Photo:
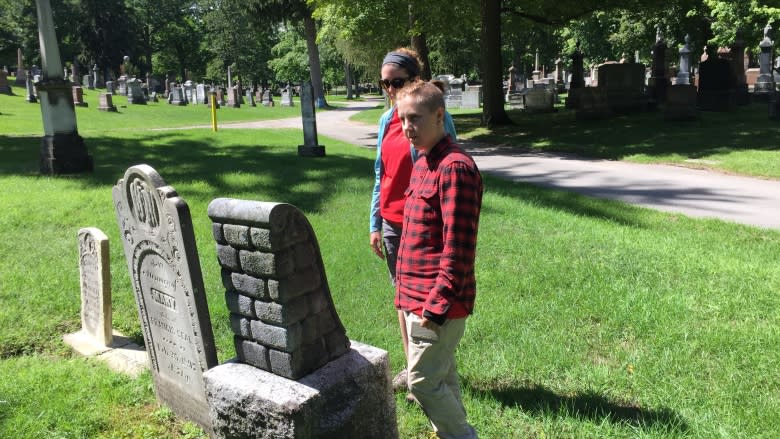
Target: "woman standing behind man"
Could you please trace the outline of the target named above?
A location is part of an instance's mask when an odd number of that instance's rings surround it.
[[[393,103],[392,107],[380,117],[379,123],[375,169],[375,182],[372,196],[370,216],[370,246],[377,256],[386,260],[392,282],[395,286],[397,254],[402,228],[405,198],[404,193],[408,187],[414,161],[417,159],[417,153],[405,136],[395,106],[396,93],[412,81],[420,77],[421,63],[416,52],[406,48],[400,48],[387,54],[382,62],[380,85],[385,91]],[[408,355],[408,338],[403,311],[397,311],[405,357]],[[396,391],[407,387],[407,369],[405,368],[393,378],[393,387]],[[455,141],[456,137],[455,128],[450,114],[445,112],[444,119],[445,132]]]

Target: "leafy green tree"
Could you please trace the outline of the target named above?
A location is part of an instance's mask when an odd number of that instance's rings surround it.
[[[192,0],[126,0],[126,5],[133,22],[133,26],[137,31],[139,53],[135,54],[137,64],[142,65],[142,72],[153,71],[153,61],[155,53],[167,50],[163,43],[169,39],[163,34],[175,23],[183,23],[194,12]]]
[[[292,26],[286,26],[280,34],[280,41],[273,47],[272,52],[275,57],[269,61],[269,66],[274,73],[277,80],[283,83],[299,83],[305,80],[309,77],[309,62],[305,40],[302,35],[302,30]]]
[[[248,0],[246,3],[247,9],[251,12],[257,26],[264,26],[269,22],[280,22],[287,21],[298,24],[302,24],[306,43],[309,61],[310,75],[314,97],[317,107],[326,107],[327,103],[323,88],[321,64],[317,42],[317,32],[315,20],[312,14],[312,10],[305,0]]]
[[[81,59],[88,64],[95,63],[106,72],[118,72],[123,62],[123,57],[140,53],[137,49],[136,40],[130,37],[135,34],[129,18],[129,11],[126,6],[124,0],[81,0],[78,4],[78,13],[80,18],[76,26],[82,46]]]
[[[252,83],[266,83],[272,78],[272,72],[267,65],[272,56],[272,48],[278,41],[277,26],[268,24],[261,26],[247,11],[243,1],[233,0],[207,0],[203,2],[204,46],[210,59],[208,76],[215,78],[225,78],[227,66],[231,66],[233,71],[245,85]]]

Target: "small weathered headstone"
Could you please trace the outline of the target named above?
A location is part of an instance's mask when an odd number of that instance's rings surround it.
[[[121,96],[126,96],[127,94],[127,83],[128,79],[126,75],[121,75],[117,80],[117,94]]]
[[[8,74],[4,71],[0,71],[0,94],[13,95],[13,93],[10,85],[7,78]]]
[[[186,202],[148,164],[129,167],[112,191],[118,224],[133,288],[157,397],[178,415],[197,423],[207,430],[211,429],[202,373],[218,364],[210,319],[190,213]]]
[[[298,146],[298,156],[321,157],[325,156],[325,147],[318,144],[316,121],[316,114],[314,105],[313,89],[310,82],[302,83],[301,90],[301,108],[304,137],[304,144]]]
[[[132,78],[126,82],[126,93],[129,104],[142,105],[146,105],[147,102],[141,87],[141,81],[135,78]]]
[[[263,106],[274,106],[273,96],[272,95],[270,89],[263,90],[262,101]]]
[[[183,83],[184,94],[188,103],[196,104],[199,102],[196,98],[195,91],[195,87],[192,81],[188,80]]]
[[[28,71],[25,75],[26,99],[25,97],[26,102],[31,103],[38,103],[36,91],[31,77]]]
[[[697,91],[695,86],[691,84],[677,84],[677,85],[668,86],[666,100],[664,108],[664,118],[667,120],[673,120],[684,121],[695,120],[699,118],[699,110],[697,106]]]
[[[481,95],[481,86],[467,86],[467,90],[463,92],[462,103],[462,108],[480,108],[482,96]]]
[[[238,90],[236,86],[232,87],[228,87],[227,91],[228,99],[227,106],[233,108],[240,108],[241,103],[240,102],[240,97],[238,94]]]
[[[81,292],[81,335],[91,339],[100,346],[110,346],[113,340],[112,326],[111,284],[109,242],[108,237],[98,228],[83,228],[78,231],[79,251],[79,265]]]
[[[256,107],[255,97],[253,93],[251,88],[247,88],[245,91],[245,101],[248,105],[252,107]]]
[[[556,97],[554,89],[555,85],[553,84],[553,88],[547,87],[536,87],[529,90],[525,95],[525,110],[532,112],[551,112],[555,111],[554,104],[555,106]]]
[[[98,97],[99,103],[98,110],[108,112],[117,112],[117,108],[113,103],[113,95],[109,93],[99,93]]]
[[[186,99],[183,94],[183,89],[177,86],[173,83],[171,83],[168,98],[168,103],[173,105],[182,106],[187,105]]]
[[[294,104],[292,94],[292,88],[289,84],[285,89],[282,90],[281,94],[280,105],[283,106],[294,106]]]
[[[83,96],[83,91],[82,87],[78,86],[72,86],[72,90],[74,105],[76,106],[83,107],[87,107],[88,103],[84,101]]]

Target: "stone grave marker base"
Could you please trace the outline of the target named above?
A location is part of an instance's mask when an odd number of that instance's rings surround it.
[[[298,145],[298,155],[304,157],[325,157],[325,147],[321,145],[314,146],[304,145]]]
[[[96,341],[94,337],[82,331],[64,335],[63,340],[67,345],[71,346],[74,351],[81,355],[95,358],[106,363],[114,371],[125,373],[135,378],[148,368],[148,356],[145,349],[141,347],[119,332],[114,329],[113,334],[113,342],[108,346],[103,345]]]
[[[351,350],[312,373],[296,381],[285,378],[252,366],[231,361],[215,367],[204,373],[209,410],[215,438],[272,438],[276,439],[325,438],[398,438],[395,402],[392,392],[387,351],[351,340]]]

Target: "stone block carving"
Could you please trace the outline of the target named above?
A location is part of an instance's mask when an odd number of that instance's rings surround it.
[[[234,332],[236,353],[240,361],[290,379],[298,379],[349,351],[350,343],[333,305],[315,235],[307,219],[297,208],[288,204],[248,201],[220,198],[209,203],[208,214],[213,222],[213,235],[216,241],[218,259],[221,266],[226,302],[231,314],[231,326]]]

